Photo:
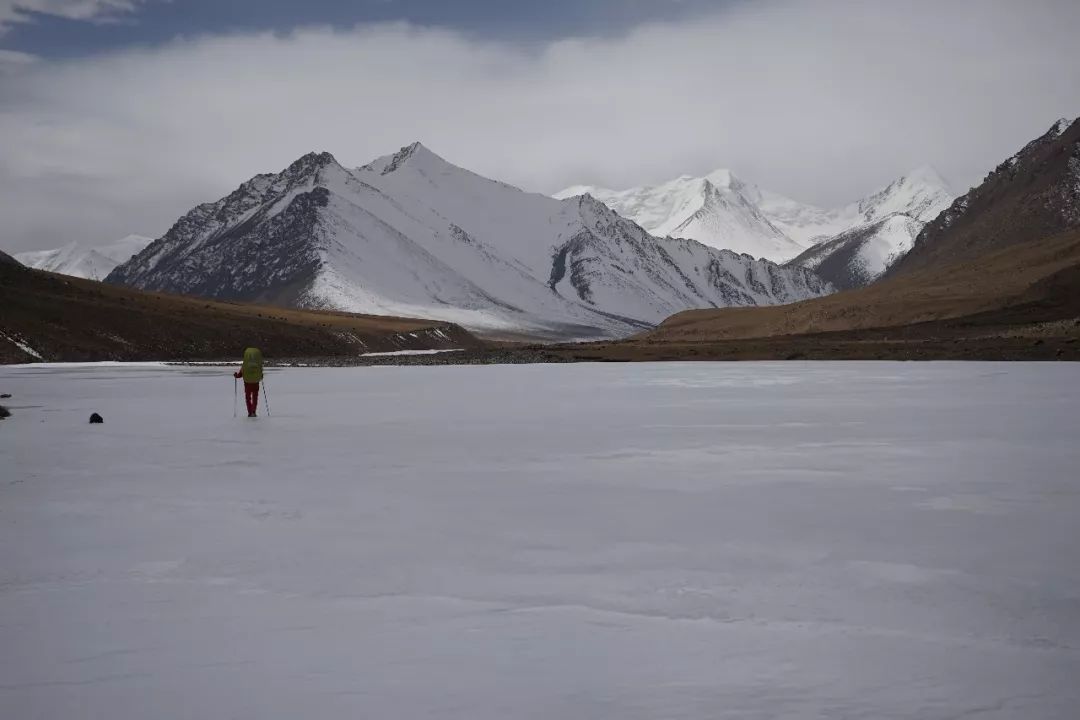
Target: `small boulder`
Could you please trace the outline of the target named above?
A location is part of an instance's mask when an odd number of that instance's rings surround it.
[[[12,397],[13,396],[9,393],[2,393],[4,394],[0,394],[0,399],[8,399]]]
[[[98,413],[94,413],[90,416],[89,423],[92,424],[103,424],[104,422],[103,418]]]
[[[11,414],[9,410],[3,406],[0,406],[0,418],[3,418],[10,417]]]

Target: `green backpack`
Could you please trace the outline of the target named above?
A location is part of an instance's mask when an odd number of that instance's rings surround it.
[[[257,383],[263,381],[263,359],[261,351],[257,348],[247,348],[244,352],[241,372],[245,383]]]

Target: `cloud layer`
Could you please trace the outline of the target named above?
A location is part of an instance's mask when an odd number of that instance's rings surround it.
[[[32,21],[34,13],[55,16],[73,20],[98,21],[113,19],[120,15],[133,11],[140,0],[0,0],[0,35],[10,26],[15,23]]]
[[[0,210],[5,220],[0,246],[11,251],[54,246],[73,240],[103,241],[134,232],[158,235],[192,205],[219,197],[257,172],[278,170],[309,149],[331,150],[343,163],[359,165],[417,139],[457,164],[532,190],[549,192],[577,182],[622,187],[726,167],[767,188],[824,205],[849,201],[915,165],[933,164],[961,190],[1060,116],[1080,114],[1080,54],[1072,35],[1080,23],[1080,4],[1069,0],[972,0],[895,2],[830,0],[767,0],[692,22],[645,25],[616,39],[581,38],[528,46],[472,41],[454,32],[395,25],[364,26],[346,32],[315,28],[284,35],[232,35],[179,40],[167,46],[69,62],[10,63],[0,78]]]

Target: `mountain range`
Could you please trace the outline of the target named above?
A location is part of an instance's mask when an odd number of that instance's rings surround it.
[[[586,194],[595,197],[623,216],[633,220],[655,235],[691,238],[709,246],[812,269],[839,289],[865,285],[880,276],[890,264],[903,255],[911,246],[917,233],[951,203],[953,196],[946,182],[930,167],[920,167],[857,202],[833,209],[823,209],[762,189],[735,176],[730,170],[722,169],[700,178],[684,176],[659,185],[617,191],[591,186],[573,186],[554,195],[557,199]]]
[[[198,206],[177,221],[167,233],[109,274],[107,281],[147,290],[311,308],[438,319],[490,334],[581,338],[625,335],[654,325],[673,313],[687,308],[745,306],[791,302],[825,294],[833,289],[809,269],[779,265],[685,239],[656,238],[589,195],[556,200],[489,180],[448,162],[417,142],[358,169],[343,168],[330,153],[309,153],[279,173],[258,175],[219,201]]]
[[[785,267],[680,239],[654,237],[589,195],[559,200],[528,194],[452,166],[417,144],[358,169],[344,169],[328,154],[309,154],[280,173],[257,176],[220,201],[197,207],[111,275],[179,293],[168,295],[32,270],[0,251],[0,307],[4,307],[0,362],[51,359],[217,358],[234,355],[251,337],[280,357],[331,357],[346,363],[364,361],[357,353],[374,350],[472,348],[467,354],[423,356],[453,362],[809,358],[1080,359],[1080,121],[1061,120],[998,165],[985,179],[924,225],[938,200],[897,205],[879,200],[855,205],[862,222],[813,246],[801,261],[817,268]],[[345,305],[405,306],[413,292],[417,312],[443,312],[485,322],[484,327],[543,329],[553,336],[621,335],[674,306],[703,308],[678,312],[645,332],[624,340],[546,345],[491,345],[450,322],[283,308],[288,303],[320,308]],[[853,212],[822,211],[747,189],[743,192],[776,228],[803,228],[804,238]],[[871,285],[829,294],[821,279],[874,255],[886,271]],[[883,195],[916,197],[910,177]],[[890,252],[919,228],[916,238],[897,260]],[[479,301],[469,308],[458,293],[473,289]],[[237,303],[237,299],[265,299],[264,305]],[[224,303],[198,297],[216,293]],[[876,242],[890,233],[902,240]]]
[[[102,280],[118,265],[125,262],[152,242],[152,238],[136,235],[131,235],[107,244],[91,246],[84,243],[75,242],[54,250],[34,251],[15,254],[15,258],[28,267],[93,280]]]
[[[781,307],[685,311],[667,320],[658,328],[609,349],[597,349],[595,359],[655,359],[650,348],[662,348],[664,358],[782,357],[1003,357],[1080,358],[1080,119],[1062,120],[997,166],[980,184],[956,200],[920,231],[910,250],[873,285]]]

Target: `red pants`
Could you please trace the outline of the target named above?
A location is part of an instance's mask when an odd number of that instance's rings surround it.
[[[254,383],[245,382],[244,385],[245,395],[245,399],[249,416],[250,415],[256,414],[259,395],[260,384],[258,382]]]

